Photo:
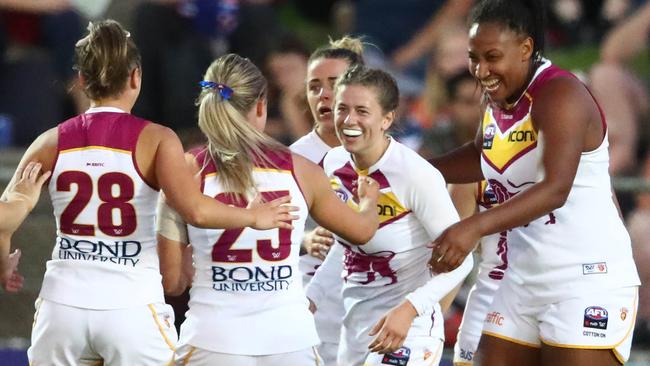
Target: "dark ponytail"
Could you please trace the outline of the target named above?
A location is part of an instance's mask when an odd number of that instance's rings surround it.
[[[470,15],[470,24],[479,23],[487,23],[492,22],[499,23],[516,32],[531,37],[533,41],[533,62],[540,62],[543,56],[545,45],[545,24],[546,20],[545,7],[542,0],[481,0],[473,9]]]

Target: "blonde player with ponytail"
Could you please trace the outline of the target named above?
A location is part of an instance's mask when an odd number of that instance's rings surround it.
[[[359,179],[355,190],[360,209],[357,213],[342,203],[332,190],[321,168],[303,157],[293,154],[285,147],[265,134],[267,82],[257,67],[247,59],[230,53],[219,58],[209,67],[201,84],[203,90],[199,97],[199,126],[207,138],[208,146],[192,151],[187,160],[195,173],[199,175],[203,193],[225,203],[240,207],[257,204],[256,196],[267,200],[290,195],[300,218],[293,222],[293,229],[256,230],[247,228],[224,230],[209,230],[184,225],[172,211],[163,205],[160,212],[159,241],[165,288],[170,293],[180,293],[191,283],[189,310],[182,326],[176,360],[177,365],[228,365],[235,366],[258,365],[317,365],[320,361],[315,348],[319,340],[304,292],[297,264],[307,212],[320,224],[354,243],[362,244],[371,238],[378,226],[376,207],[378,184],[369,178]],[[189,259],[188,242],[194,250]],[[185,254],[184,261],[179,260],[180,252]]]

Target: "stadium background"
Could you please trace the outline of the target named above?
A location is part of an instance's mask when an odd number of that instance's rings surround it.
[[[443,32],[411,62],[402,62],[397,53],[449,2],[468,3],[472,0],[314,0],[71,0],[23,1],[0,0],[0,47],[2,67],[0,71],[0,186],[5,186],[27,145],[41,132],[84,109],[86,102],[73,87],[72,48],[88,20],[109,17],[124,23],[142,50],[145,88],[133,113],[173,127],[188,146],[199,141],[195,126],[193,99],[197,92],[196,83],[212,58],[227,51],[236,52],[249,57],[264,70],[271,83],[269,132],[284,143],[290,143],[309,129],[309,117],[300,94],[303,90],[305,57],[318,46],[345,33],[361,35],[369,42],[367,59],[372,65],[386,68],[397,78],[403,95],[399,127],[394,133],[415,148],[428,153],[441,153],[435,143],[455,133],[445,105],[451,99],[437,94],[445,94],[443,71],[447,49],[440,46],[449,35]],[[556,64],[575,72],[587,81],[591,69],[601,62],[601,46],[608,32],[626,21],[645,5],[645,1],[611,0],[550,0],[547,54]],[[26,279],[23,291],[16,294],[0,293],[0,366],[25,365],[35,302],[55,234],[51,207],[46,192],[32,214],[14,236],[12,247],[23,251],[20,270]],[[649,191],[646,151],[650,127],[643,115],[638,120],[634,143],[629,146],[635,159],[615,174],[615,186],[628,220],[643,215],[645,197],[637,194]],[[650,338],[646,319],[639,317],[630,365],[650,365]],[[647,39],[627,67],[642,86],[650,81],[650,67]],[[462,313],[463,295],[448,314],[451,328]],[[638,268],[649,265],[638,258]],[[448,350],[443,364],[450,364]],[[649,241],[634,245],[650,245]]]

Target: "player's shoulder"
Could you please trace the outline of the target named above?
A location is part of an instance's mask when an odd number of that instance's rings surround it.
[[[325,155],[322,162],[323,167],[326,171],[330,168],[344,164],[348,162],[350,158],[350,154],[343,146],[339,146],[329,150]]]
[[[444,179],[441,173],[432,165],[415,151],[397,141],[391,141],[390,156],[387,157],[387,161],[383,165],[382,169],[394,177],[399,177],[400,181],[408,182],[408,187],[415,187],[421,184],[430,184],[436,182],[440,182],[444,183]]]
[[[296,141],[290,145],[290,150],[294,153],[301,155],[305,157],[313,162],[318,163],[322,160],[324,155],[331,149],[325,142],[323,142],[320,138],[313,130],[307,134],[303,136]]]

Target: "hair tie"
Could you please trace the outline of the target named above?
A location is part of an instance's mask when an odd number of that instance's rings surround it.
[[[234,93],[233,89],[227,85],[222,83],[218,83],[210,81],[204,81],[199,81],[199,85],[204,89],[208,89],[217,90],[222,98],[225,100],[230,100],[230,99]]]

